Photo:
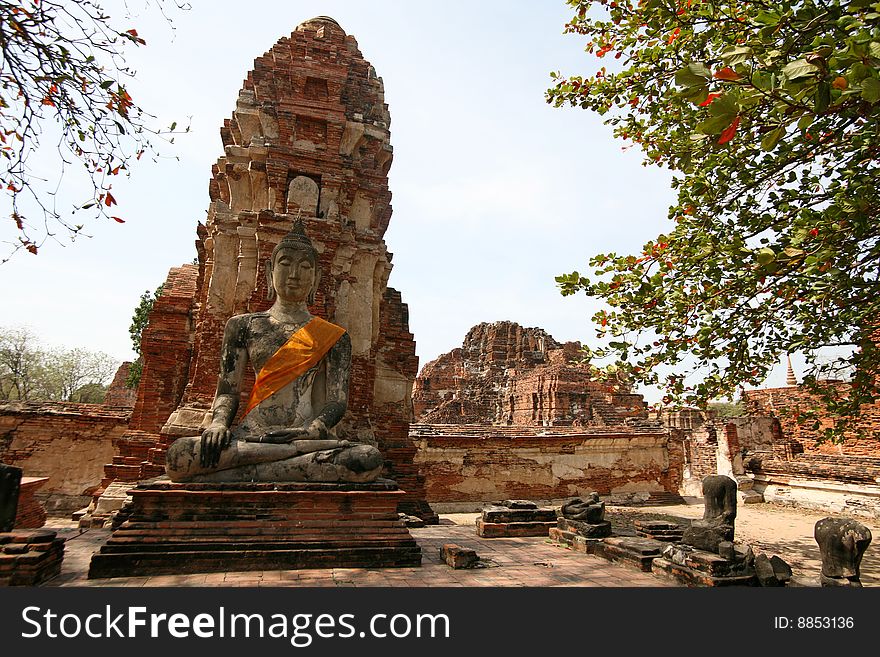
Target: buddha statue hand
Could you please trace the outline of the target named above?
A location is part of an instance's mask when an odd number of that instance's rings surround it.
[[[203,467],[212,468],[218,465],[221,453],[225,449],[231,445],[232,435],[228,427],[224,424],[215,422],[210,425],[202,434],[201,438],[200,453],[200,465]]]
[[[327,427],[321,419],[317,419],[306,427],[286,428],[273,430],[259,436],[257,442],[273,444],[284,444],[302,440],[313,441],[332,442],[337,442],[333,436],[328,434]],[[348,441],[341,441],[347,443],[344,445],[337,445],[341,447],[349,445]]]

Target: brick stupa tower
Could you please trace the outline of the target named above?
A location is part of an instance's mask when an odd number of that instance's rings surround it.
[[[377,445],[387,460],[383,475],[395,480],[407,494],[399,509],[436,523],[437,518],[425,501],[425,487],[413,462],[415,447],[408,437],[412,387],[418,365],[406,307],[399,292],[387,286],[392,261],[383,238],[392,214],[387,176],[392,160],[389,110],[384,101],[383,81],[362,55],[354,37],[347,35],[336,21],[324,16],[305,21],[257,60],[243,85],[232,116],[220,130],[225,153],[212,168],[207,223],[198,227],[198,268],[185,268],[193,294],[186,322],[177,303],[169,316],[160,296],[143,339],[144,369],[131,429],[119,443],[120,456],[107,469],[107,478],[130,482],[159,474],[166,447],[179,436],[199,435],[206,424],[216,388],[223,328],[229,316],[268,309],[265,261],[299,214],[319,255],[322,278],[312,313],[346,328],[352,340],[352,366],[348,411],[338,428],[339,437]],[[146,408],[169,408],[173,411],[158,419]],[[246,400],[254,378],[251,371],[242,396]]]

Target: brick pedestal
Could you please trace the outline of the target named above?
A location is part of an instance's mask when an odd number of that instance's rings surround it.
[[[132,504],[119,513],[128,515],[104,546],[93,556],[88,577],[92,578],[209,572],[348,567],[405,567],[421,565],[421,550],[398,515],[397,503],[405,495],[392,480],[381,480],[367,484],[185,484],[163,483],[141,484],[132,490]]]
[[[47,514],[43,506],[35,497],[35,492],[48,481],[49,477],[22,477],[15,523],[15,528],[34,529],[42,527],[46,522]]]
[[[750,548],[728,544],[730,554],[726,556],[697,549],[688,545],[671,546],[663,551],[663,556],[652,561],[652,571],[656,574],[669,577],[690,587],[758,586],[759,582],[754,565],[754,556]]]
[[[477,535],[483,538],[498,538],[542,536],[547,538],[549,529],[557,525],[555,508],[538,508],[535,503],[524,501],[508,501],[482,509],[481,517],[476,519],[476,527]]]
[[[11,532],[0,533],[0,586],[16,585],[25,586],[35,586],[58,575],[61,569],[64,549],[64,539],[57,538],[56,532],[47,530],[15,530]]]

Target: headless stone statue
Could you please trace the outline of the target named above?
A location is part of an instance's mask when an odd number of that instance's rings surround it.
[[[861,587],[860,576],[860,566],[862,558],[872,539],[872,534],[869,528],[853,519],[828,517],[816,522],[814,536],[820,548],[822,565],[820,581],[822,586],[834,586]]]
[[[605,511],[605,503],[601,502],[598,493],[594,492],[588,496],[586,500],[579,498],[575,498],[564,504],[561,508],[561,512],[563,517],[568,520],[573,520],[592,524],[596,524],[604,521]]]
[[[704,499],[704,512],[703,519],[695,521],[685,531],[682,538],[682,543],[693,546],[699,549],[719,553],[719,544],[733,541],[734,533],[737,502],[737,485],[735,481],[724,475],[709,475],[703,479],[702,484]]]
[[[0,463],[0,532],[9,532],[13,530],[16,517],[22,473],[21,469],[17,467]]]
[[[290,482],[368,482],[377,479],[384,461],[376,447],[336,439],[334,429],[346,412],[352,344],[345,330],[308,313],[320,280],[316,253],[300,219],[276,247],[266,265],[270,298],[278,297],[269,311],[235,316],[228,320],[224,333],[219,381],[212,409],[212,422],[200,437],[179,438],[169,447],[166,457],[166,471],[172,482],[249,482],[253,481]],[[231,426],[238,410],[242,380],[248,360],[258,375],[241,423]]]

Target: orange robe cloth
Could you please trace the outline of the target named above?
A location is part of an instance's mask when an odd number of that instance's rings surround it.
[[[315,316],[304,326],[292,334],[284,345],[277,350],[264,365],[258,374],[245,411],[245,415],[267,398],[276,393],[313,367],[321,360],[338,341],[345,332],[343,328]]]

